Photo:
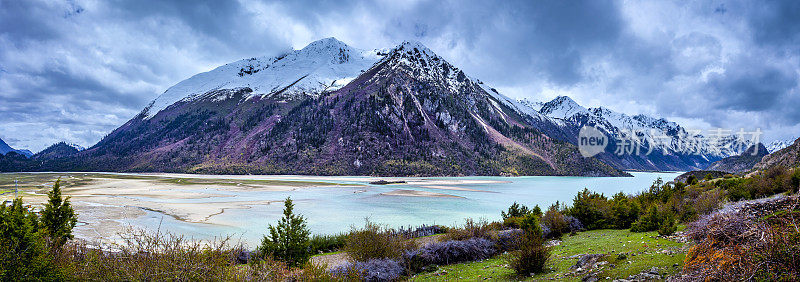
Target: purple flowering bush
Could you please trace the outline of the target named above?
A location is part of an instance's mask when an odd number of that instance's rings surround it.
[[[401,261],[393,259],[371,259],[365,262],[358,262],[348,263],[330,270],[330,274],[337,277],[348,277],[350,274],[355,272],[360,274],[364,281],[396,281],[406,274],[406,268]]]

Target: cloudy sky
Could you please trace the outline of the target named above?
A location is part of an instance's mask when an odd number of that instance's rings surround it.
[[[629,114],[641,113],[665,117],[691,128],[762,129],[765,141],[800,137],[800,1],[498,1],[256,1],[126,1],[0,0],[0,137],[13,147],[36,151],[62,140],[89,147],[139,112],[149,102],[172,85],[195,74],[238,59],[266,55],[274,55],[291,48],[299,49],[317,39],[333,36],[355,47],[366,49],[391,47],[405,40],[417,40],[469,73],[512,97],[546,100],[565,94],[585,106],[603,106]]]

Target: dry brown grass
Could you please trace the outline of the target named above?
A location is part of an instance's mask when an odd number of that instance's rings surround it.
[[[335,281],[341,279],[330,275],[322,268],[309,263],[301,268],[290,269],[286,264],[269,258],[252,260],[246,264],[239,264],[238,257],[245,250],[240,244],[231,244],[229,237],[209,242],[205,241],[188,240],[181,236],[158,232],[148,232],[140,230],[127,230],[121,243],[102,246],[85,242],[71,242],[58,251],[55,255],[56,264],[75,280],[84,281],[310,281],[314,280]]]
[[[788,206],[786,202],[775,202],[772,210],[765,216],[761,216],[770,205],[761,205],[755,208],[746,208],[738,212],[718,213],[703,217],[699,220],[689,225],[687,232],[688,237],[696,243],[687,254],[682,276],[676,280],[695,281],[699,280],[714,281],[736,281],[747,280],[770,281],[797,281],[800,277],[800,229],[798,225],[800,218],[800,212],[797,198],[781,200],[790,202]]]

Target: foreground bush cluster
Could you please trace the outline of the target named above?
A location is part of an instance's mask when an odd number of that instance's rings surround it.
[[[747,280],[762,281],[796,281],[800,276],[800,232],[798,228],[800,217],[800,197],[787,197],[749,203],[743,206],[719,211],[705,216],[688,226],[687,235],[695,244],[688,252],[683,273],[679,280],[688,281],[706,280],[725,281]]]

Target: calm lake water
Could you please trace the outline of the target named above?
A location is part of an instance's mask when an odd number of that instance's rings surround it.
[[[366,219],[393,227],[416,226],[424,224],[459,225],[467,218],[494,220],[500,219],[500,212],[516,201],[531,207],[537,204],[544,209],[558,200],[570,204],[575,194],[584,188],[603,193],[609,196],[617,192],[634,193],[645,190],[658,178],[669,182],[681,173],[656,173],[632,172],[633,177],[562,177],[542,176],[520,177],[477,177],[397,178],[406,181],[425,180],[444,182],[464,180],[479,180],[498,181],[503,183],[479,184],[441,184],[441,186],[466,190],[447,190],[426,188],[421,185],[404,184],[388,185],[372,185],[363,177],[333,177],[329,182],[367,185],[359,187],[330,187],[306,188],[284,192],[245,191],[241,192],[227,192],[231,198],[214,198],[213,201],[258,201],[282,199],[290,195],[295,202],[295,211],[306,217],[309,227],[314,234],[330,234],[348,231],[353,225],[362,226]],[[131,224],[188,236],[197,239],[210,239],[222,235],[231,235],[235,239],[252,246],[258,244],[270,223],[274,224],[282,214],[282,204],[252,206],[248,209],[230,209],[217,216],[216,222],[226,222],[225,226],[214,224],[192,223],[183,222],[156,212],[147,212],[146,216],[134,220]],[[424,191],[447,194],[460,197],[417,197],[380,195],[397,189]],[[281,180],[292,180],[282,175]],[[268,175],[262,179],[271,179]]]

